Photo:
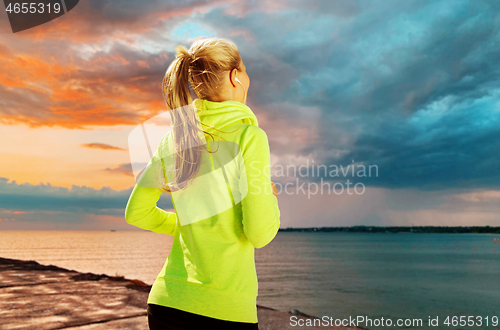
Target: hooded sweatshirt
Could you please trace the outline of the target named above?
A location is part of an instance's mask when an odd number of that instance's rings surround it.
[[[136,184],[129,198],[125,212],[126,221],[130,224],[143,229],[174,236],[172,248],[152,287],[147,302],[218,319],[237,322],[257,323],[256,299],[258,294],[258,286],[254,255],[254,249],[266,246],[276,235],[280,225],[280,212],[277,199],[272,192],[270,169],[270,150],[267,135],[258,125],[258,120],[250,108],[242,103],[235,101],[213,102],[196,98],[193,102],[205,132],[213,133],[215,140],[207,139],[208,150],[215,151],[220,146],[232,145],[238,147],[226,149],[233,151],[234,160],[221,160],[216,152],[210,155],[206,162],[212,169],[205,177],[217,178],[215,173],[221,174],[218,178],[222,184],[213,185],[213,181],[197,191],[186,189],[185,195],[170,193],[175,212],[168,212],[156,206],[162,193],[160,189]],[[165,135],[152,158],[168,163],[168,152],[173,150],[170,132]],[[171,177],[165,172],[166,181]],[[195,196],[201,192],[204,197]]]

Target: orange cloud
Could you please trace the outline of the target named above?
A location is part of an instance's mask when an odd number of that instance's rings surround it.
[[[15,42],[6,37],[0,38],[0,84],[6,87],[0,96],[6,105],[0,111],[0,123],[10,125],[25,124],[32,128],[58,126],[71,129],[91,129],[96,126],[136,125],[167,109],[161,93],[161,82],[169,63],[169,54],[150,54],[139,49],[133,45],[137,37],[163,25],[167,19],[206,12],[219,5],[229,3],[234,6],[234,0],[221,0],[208,3],[201,1],[193,4],[165,5],[159,4],[155,11],[147,8],[122,15],[118,13],[111,14],[107,8],[98,8],[87,2],[80,3],[76,9],[53,21],[16,34]],[[16,51],[16,44],[22,45],[29,41],[36,44],[48,40],[61,40],[62,52],[55,46],[55,50],[50,54],[43,54],[44,47],[37,48],[40,52],[21,53]],[[118,40],[125,40],[132,43],[126,51],[119,48],[108,50],[103,46]],[[242,35],[248,40],[254,40],[250,32],[245,30],[236,30],[233,35]],[[80,54],[79,46],[82,53],[91,50],[92,55],[90,60],[85,60],[85,54]]]
[[[55,59],[51,58],[52,62],[50,63],[33,56],[27,55],[18,55],[14,56],[9,52],[5,51],[0,54],[0,65],[4,68],[0,72],[0,83],[5,86],[16,87],[21,87],[28,88],[41,93],[46,94],[45,90],[34,85],[34,83],[44,85],[55,86],[57,82],[57,76],[77,71],[75,67],[71,65],[65,66],[64,67],[57,64]]]
[[[137,60],[137,64],[142,67],[146,68],[150,68],[149,64],[145,61],[143,60],[139,60],[138,62]]]
[[[64,86],[66,87],[59,88],[55,88],[52,90],[52,94],[51,99],[54,100],[61,100],[59,101],[66,100],[75,101],[84,99],[89,95],[73,87]]]
[[[16,210],[8,210],[4,209],[3,211],[2,209],[2,213],[13,214],[23,214],[27,213],[26,211]]]
[[[108,150],[127,150],[125,149],[113,146],[107,144],[99,143],[90,143],[88,144],[82,144],[81,146],[88,148],[92,148]]]
[[[104,54],[96,56],[89,62],[83,62],[77,65],[73,62],[58,65],[52,55],[48,60],[34,55],[23,55],[13,56],[9,50],[0,44],[0,53],[6,56],[0,57],[0,64],[5,69],[0,72],[0,83],[7,87],[1,96],[7,105],[0,110],[0,122],[6,124],[16,124],[23,123],[32,127],[51,126],[84,129],[88,126],[135,125],[150,118],[159,112],[167,110],[161,92],[160,82],[167,66],[168,55],[164,54],[156,55],[139,53],[146,58],[137,60],[118,53]]]
[[[129,176],[134,176],[132,167],[130,163],[124,163],[126,164],[121,164],[117,167],[113,168],[106,168],[105,171],[108,171],[112,173],[123,174]]]
[[[453,197],[457,198],[457,199],[469,202],[484,202],[496,200],[500,200],[500,191],[498,190],[488,190],[486,191],[474,192],[458,194]]]

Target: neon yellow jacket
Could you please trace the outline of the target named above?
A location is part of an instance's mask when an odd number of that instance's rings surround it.
[[[225,211],[203,220],[185,225],[179,223],[177,207],[175,213],[166,211],[157,207],[157,203],[162,193],[160,189],[143,187],[136,184],[128,201],[125,212],[126,221],[130,224],[143,229],[174,236],[172,248],[150,291],[148,303],[172,307],[189,312],[218,319],[239,322],[257,323],[256,299],[258,292],[258,286],[254,255],[254,248],[261,248],[270,243],[276,235],[280,225],[280,212],[277,199],[272,192],[270,170],[270,150],[267,135],[258,125],[258,121],[251,109],[244,104],[236,101],[212,102],[206,100],[196,99],[193,104],[200,110],[199,115],[201,122],[222,131],[223,140],[237,143],[240,147],[244,163],[248,185],[248,191],[241,201]],[[163,157],[160,146],[153,157]],[[204,130],[214,134],[218,132],[204,126]],[[212,141],[207,139],[209,147]]]

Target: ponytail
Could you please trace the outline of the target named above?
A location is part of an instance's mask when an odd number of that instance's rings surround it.
[[[189,68],[193,60],[191,54],[182,46],[176,47],[177,57],[169,68],[164,79],[164,86],[168,86],[167,100],[167,104],[171,111],[172,125],[172,135],[174,143],[174,176],[171,183],[166,185],[166,190],[170,192],[185,188],[187,184],[188,179],[194,176],[199,171],[201,156],[201,148],[204,144],[200,138],[198,123],[192,107],[190,106],[193,101],[191,96],[191,92],[188,86],[189,82]]]

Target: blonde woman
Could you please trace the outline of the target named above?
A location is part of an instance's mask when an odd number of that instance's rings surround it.
[[[262,248],[272,241],[281,225],[276,188],[270,177],[270,153],[267,135],[259,126],[256,116],[246,103],[250,80],[237,47],[229,40],[217,38],[206,38],[196,41],[188,50],[181,46],[176,47],[177,55],[168,69],[163,82],[163,91],[167,105],[172,115],[172,129],[161,142],[153,158],[163,166],[165,186],[153,187],[136,184],[127,203],[125,216],[128,223],[143,229],[174,236],[172,248],[150,291],[147,310],[150,329],[258,329],[256,301],[258,286],[254,255],[255,248]],[[175,212],[168,212],[155,206],[163,192],[170,192]]]

